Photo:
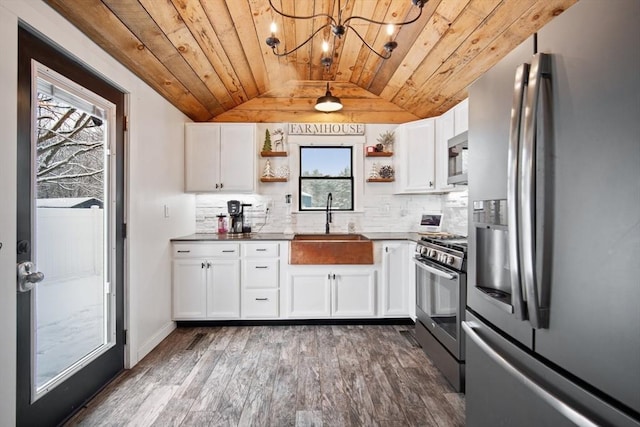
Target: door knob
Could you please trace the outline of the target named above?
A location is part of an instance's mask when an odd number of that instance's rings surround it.
[[[41,282],[44,278],[44,274],[40,272],[35,272],[35,264],[31,262],[23,262],[17,265],[17,276],[18,282],[17,286],[19,292],[26,292],[31,290],[35,285],[37,283]]]

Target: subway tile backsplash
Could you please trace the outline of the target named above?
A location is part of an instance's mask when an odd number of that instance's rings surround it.
[[[442,230],[467,236],[467,190],[444,194],[424,195],[364,195],[361,201],[362,211],[354,212],[334,212],[331,232],[417,232],[422,231],[420,224],[421,215],[426,212],[444,212]],[[240,195],[219,195],[201,194],[196,196],[196,233],[215,233],[217,229],[217,215],[221,213],[227,215],[227,200],[235,199],[253,205],[245,209],[251,218],[253,232],[323,233],[325,229],[325,213],[321,212],[289,214],[288,206],[285,201],[285,195],[264,194]]]

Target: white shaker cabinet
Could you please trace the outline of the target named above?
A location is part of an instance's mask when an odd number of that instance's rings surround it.
[[[308,318],[306,319],[333,317],[340,318],[353,318],[374,317],[376,313],[376,291],[375,268],[369,268],[342,266],[335,266],[290,266],[289,271],[288,290],[288,317],[293,318]]]
[[[173,320],[232,319],[240,318],[240,254],[239,245],[235,243],[227,244],[214,244],[197,242],[173,244],[173,270],[172,274],[173,294]]]
[[[454,123],[455,119],[455,113],[453,108],[440,116],[436,118],[436,145],[435,150],[436,162],[435,166],[436,170],[436,189],[443,191],[448,191],[454,188],[454,186],[447,183],[448,179],[448,161],[449,157],[448,150],[448,142],[455,134],[455,127]]]
[[[424,119],[400,125],[396,131],[397,138],[394,147],[396,179],[393,191],[398,194],[407,193],[411,194],[431,192],[436,189],[435,160],[435,119]]]
[[[275,242],[260,242],[242,243],[242,317],[248,319],[275,318],[279,317],[279,289],[281,270],[280,252],[285,250],[282,244]]]
[[[379,243],[382,254],[381,306],[381,315],[385,317],[407,317],[410,312],[409,308],[411,287],[411,272],[413,268],[409,252],[409,244],[405,241],[386,241]]]
[[[185,191],[190,192],[253,192],[256,186],[255,171],[255,124],[197,123],[186,123],[185,128]]]
[[[458,135],[468,130],[468,98],[459,103],[452,109],[454,113],[454,135],[452,136]]]
[[[362,268],[348,269],[336,269],[331,273],[332,289],[332,316],[337,317],[371,317],[375,316],[376,312],[375,306],[376,302],[375,271],[370,268]]]
[[[207,300],[206,296],[207,292],[207,276],[206,261],[203,259],[182,259],[173,261],[172,283],[173,283],[173,320],[205,319],[207,310]]]

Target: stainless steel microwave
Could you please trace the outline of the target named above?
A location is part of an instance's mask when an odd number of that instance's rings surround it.
[[[466,131],[448,140],[448,184],[467,184],[468,158],[468,132]]]

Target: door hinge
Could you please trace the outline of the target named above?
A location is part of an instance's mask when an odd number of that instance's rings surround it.
[[[122,226],[122,238],[125,239],[127,238],[127,223],[123,223]]]
[[[126,116],[123,116],[123,131],[128,131],[128,116],[124,115]]]
[[[126,345],[127,343],[127,334],[128,330],[124,329],[126,330],[123,330],[123,345]]]

